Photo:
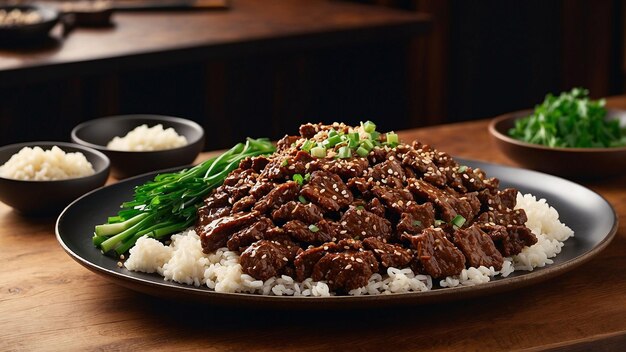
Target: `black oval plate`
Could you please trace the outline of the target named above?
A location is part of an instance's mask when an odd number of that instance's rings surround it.
[[[561,220],[575,231],[575,237],[568,239],[559,255],[554,259],[554,264],[539,268],[531,272],[517,271],[505,278],[497,277],[488,283],[475,286],[438,289],[425,292],[373,296],[282,297],[234,293],[217,293],[205,287],[197,287],[166,281],[158,275],[133,272],[118,267],[116,259],[102,255],[91,243],[94,225],[106,222],[107,217],[116,214],[121,203],[132,198],[134,187],[154,178],[158,172],[139,176],[91,192],[76,200],[64,210],[57,220],[56,235],[60,244],[73,259],[94,272],[120,285],[152,295],[183,300],[195,300],[209,303],[297,308],[330,308],[375,307],[405,304],[421,304],[468,298],[510,290],[543,281],[572,269],[592,258],[608,245],[617,231],[618,220],[615,211],[603,197],[585,187],[564,179],[534,171],[457,158],[459,163],[483,169],[489,177],[499,177],[502,187],[515,187],[523,193],[531,193],[538,198],[545,198],[549,204],[558,210]]]

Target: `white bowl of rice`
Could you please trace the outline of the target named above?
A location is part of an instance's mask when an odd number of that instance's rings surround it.
[[[86,193],[105,184],[109,174],[110,162],[106,155],[90,148],[74,144],[61,142],[30,142],[8,145],[0,148],[0,201],[10,206],[21,213],[29,215],[54,215],[59,212],[73,200]]]
[[[201,126],[190,120],[174,117],[154,115],[124,115],[96,119],[85,122],[77,126],[72,130],[71,137],[73,142],[101,151],[111,159],[111,171],[114,178],[121,179],[153,171],[191,164],[202,150],[204,146],[204,131]]]

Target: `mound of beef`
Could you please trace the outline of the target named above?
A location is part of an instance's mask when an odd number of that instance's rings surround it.
[[[468,266],[502,267],[504,258],[515,254],[538,241],[525,225],[527,218],[523,209],[515,210],[517,190],[511,188],[500,190],[498,179],[489,177],[481,170],[458,164],[450,155],[418,142],[411,144],[384,144],[384,137],[369,141],[368,154],[356,150],[362,141],[357,140],[373,136],[362,127],[357,129],[341,124],[307,124],[300,126],[300,136],[287,136],[280,140],[274,155],[247,158],[206,199],[199,209],[196,227],[204,251],[208,253],[222,247],[241,252],[240,262],[244,273],[262,281],[278,275],[291,275],[301,282],[308,278],[326,281],[332,290],[341,293],[365,286],[373,273],[384,273],[389,267],[402,268],[410,267],[417,273],[427,274],[437,279],[459,274]],[[309,151],[312,146],[324,146],[326,157],[316,157]],[[340,148],[353,148],[348,155],[340,153]]]

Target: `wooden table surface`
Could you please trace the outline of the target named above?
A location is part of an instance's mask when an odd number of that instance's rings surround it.
[[[109,28],[76,28],[65,39],[60,39],[60,29],[56,28],[51,39],[42,46],[0,48],[0,84],[5,85],[22,83],[26,80],[38,80],[89,74],[99,74],[127,69],[152,67],[202,61],[236,55],[247,55],[274,52],[278,50],[294,51],[388,40],[394,38],[411,37],[427,29],[430,23],[429,15],[340,1],[320,0],[233,0],[229,10],[212,10],[117,12],[113,14],[113,25]]]
[[[439,351],[552,350],[601,351],[620,350],[626,342],[626,221],[621,222],[615,239],[599,256],[575,270],[544,283],[510,292],[461,302],[387,310],[335,311],[272,311],[203,305],[154,298],[112,284],[76,263],[61,249],[54,236],[54,219],[33,219],[23,218],[0,203],[0,246],[2,250],[0,278],[0,350],[142,350],[268,351],[301,350],[307,351],[354,350],[364,351],[405,350]],[[453,155],[511,165],[510,161],[498,152],[488,138],[485,120],[401,132],[402,139],[417,138]],[[626,177],[584,184],[604,196],[615,208],[621,219],[626,219]],[[626,108],[626,98],[611,101],[611,105]]]

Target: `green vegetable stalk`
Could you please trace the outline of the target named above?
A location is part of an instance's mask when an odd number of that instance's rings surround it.
[[[564,92],[557,96],[548,94],[542,104],[536,106],[532,115],[517,120],[514,127],[508,132],[511,137],[530,143],[545,145],[551,147],[582,148],[601,148],[626,146],[626,131],[620,127],[619,120],[605,120],[607,111],[604,107],[604,100],[593,101],[589,99],[587,89],[575,88],[568,92]]]
[[[245,144],[239,143],[229,150],[194,167],[174,173],[159,174],[153,180],[135,188],[133,200],[123,203],[117,215],[109,218],[107,223],[95,227],[93,244],[105,253],[114,252],[120,255],[128,251],[140,237],[145,236],[162,239],[170,235],[183,230],[190,226],[196,221],[198,208],[203,204],[203,199],[215,188],[222,184],[227,175],[239,166],[240,161],[248,157],[270,154],[275,151],[275,147],[266,139],[252,139],[248,138]]]

